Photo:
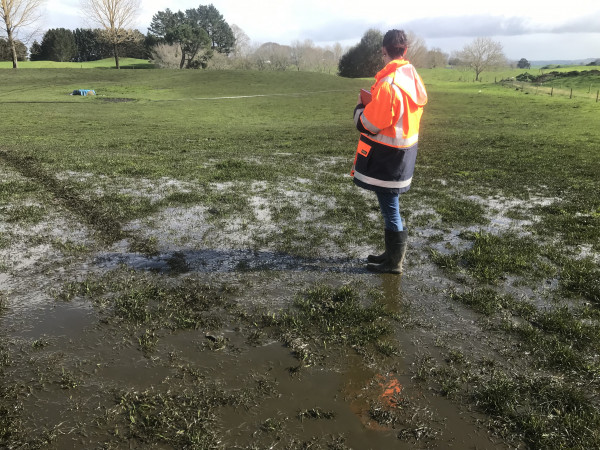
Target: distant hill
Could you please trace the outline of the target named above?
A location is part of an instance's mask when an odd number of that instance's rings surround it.
[[[538,67],[538,66],[557,65],[586,65],[599,59],[599,58],[589,58],[581,60],[541,60],[529,61],[530,65]]]

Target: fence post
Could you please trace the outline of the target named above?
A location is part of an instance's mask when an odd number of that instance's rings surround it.
[[[552,85],[550,96],[551,94],[551,98],[553,95],[553,87]]]
[[[600,94],[600,90],[597,91],[596,102],[598,102]]]
[[[571,87],[570,92],[570,99],[572,99],[573,95],[573,90]]]

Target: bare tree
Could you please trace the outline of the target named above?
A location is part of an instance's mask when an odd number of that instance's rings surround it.
[[[291,61],[296,67],[299,72],[303,68],[307,68],[311,66],[313,62],[311,59],[314,59],[314,54],[315,46],[313,40],[307,39],[303,41],[297,40],[293,42],[291,46],[291,56],[290,54]]]
[[[339,42],[336,42],[331,49],[336,65],[339,61],[344,52],[343,48]]]
[[[285,71],[291,63],[292,48],[286,45],[282,45],[272,42],[267,42],[269,43],[262,44],[254,53],[253,57],[256,65],[259,70],[269,69]]]
[[[155,65],[161,68],[166,68],[175,69],[180,67],[181,53],[179,46],[175,44],[159,43],[152,48],[151,53],[151,58]]]
[[[411,31],[407,32],[408,43],[408,47],[406,55],[406,59],[410,61],[414,66],[419,67],[427,67],[428,57],[428,50],[426,45],[424,39],[418,36]]]
[[[117,70],[120,68],[119,61],[119,54],[118,49],[119,45],[133,38],[133,33],[132,26],[140,8],[140,0],[81,0],[82,6],[89,19],[102,27],[105,40],[112,46]]]
[[[7,34],[8,42],[12,54],[13,68],[18,68],[16,45],[16,35],[20,29],[28,27],[34,24],[40,18],[40,7],[44,2],[44,0],[0,0],[0,13],[2,20],[0,23],[0,28]]]
[[[440,48],[434,48],[428,51],[428,66],[431,68],[441,67],[445,67],[449,59],[448,54],[444,53]]]
[[[475,39],[472,43],[466,45],[459,55],[461,62],[472,68],[475,72],[476,76],[475,80],[478,81],[481,73],[489,68],[506,65],[506,58],[503,52],[502,45],[498,42],[486,37],[480,37]]]
[[[234,57],[246,57],[250,54],[251,44],[250,39],[246,33],[238,26],[232,23],[231,28],[232,32],[235,39],[235,46],[232,52]]]

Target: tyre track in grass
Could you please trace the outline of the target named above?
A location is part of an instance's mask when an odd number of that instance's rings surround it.
[[[0,150],[0,159],[23,176],[41,185],[46,191],[50,192],[59,204],[71,212],[94,231],[95,238],[103,245],[110,245],[120,240],[127,239],[132,247],[144,249],[151,249],[154,245],[148,240],[123,229],[123,224],[101,203],[94,199],[87,199],[77,192],[77,188],[59,180],[51,173],[46,170],[30,155],[19,155],[10,151]]]

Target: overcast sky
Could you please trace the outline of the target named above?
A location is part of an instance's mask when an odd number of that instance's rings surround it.
[[[531,60],[600,58],[600,2],[596,0],[571,0],[564,2],[531,0],[455,0],[376,1],[360,0],[209,0],[205,1],[179,0],[141,0],[141,8],[136,27],[145,34],[154,14],[169,8],[173,11],[189,9],[212,3],[230,25],[235,24],[247,34],[253,43],[275,42],[285,44],[310,39],[317,45],[324,46],[338,42],[345,47],[358,43],[365,31],[374,28],[384,31],[393,28],[409,30],[424,39],[428,48],[437,47],[448,53],[458,50],[477,37],[490,37],[500,42],[507,57],[513,60],[524,58]],[[47,0],[45,13],[40,24],[41,30],[61,27],[70,29],[91,27],[81,10],[79,0]]]

